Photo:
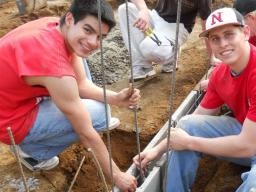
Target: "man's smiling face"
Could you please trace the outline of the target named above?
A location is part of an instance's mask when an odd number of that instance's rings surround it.
[[[79,21],[75,24],[74,19],[71,13],[67,13],[65,23],[65,24],[67,28],[65,36],[64,34],[65,41],[69,50],[74,53],[81,57],[88,57],[95,49],[99,48],[100,44],[100,37],[99,22],[96,16],[90,15],[87,16],[83,19]],[[102,22],[101,25],[101,29],[103,39],[107,35],[109,31],[109,27],[106,23]]]

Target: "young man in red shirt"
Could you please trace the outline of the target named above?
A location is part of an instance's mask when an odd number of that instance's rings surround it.
[[[166,191],[176,191],[183,192],[190,191],[194,182],[200,158],[204,153],[219,157],[238,164],[252,167],[249,171],[242,174],[243,183],[237,190],[237,192],[252,191],[256,190],[256,95],[256,48],[249,44],[250,30],[248,26],[244,23],[243,16],[233,8],[223,8],[215,11],[206,19],[206,30],[199,35],[208,38],[209,43],[215,56],[222,61],[214,70],[210,78],[209,85],[206,94],[200,104],[192,115],[188,115],[184,117],[178,122],[177,128],[171,128],[170,139],[170,144],[169,148],[173,150],[170,156],[167,179]],[[152,149],[141,154],[142,167],[146,166],[148,162],[155,158],[160,157],[167,149],[167,141],[166,139]],[[220,108],[224,103],[233,111],[234,117],[224,116],[216,116]],[[136,156],[133,161],[138,165],[138,156]]]
[[[86,76],[83,62],[81,58],[85,58],[100,45],[100,34],[97,1],[93,0],[75,0],[67,12],[62,18],[48,17],[33,21],[23,25],[11,31],[0,39],[0,75],[2,79],[0,83],[0,141],[10,145],[7,127],[11,128],[20,153],[23,164],[32,170],[48,170],[56,166],[59,161],[57,155],[73,143],[80,140],[84,147],[93,149],[106,175],[110,177],[111,173],[108,151],[94,127],[102,128],[106,127],[105,114],[103,110],[96,111],[99,102],[104,102],[103,90],[92,83]],[[140,97],[138,89],[131,92],[128,88],[117,93],[109,90],[106,93],[108,103],[123,107],[136,106]],[[113,161],[113,179],[116,185],[123,191],[135,191],[136,185],[136,179],[129,174],[121,171]],[[102,21],[101,25],[102,37],[106,36],[115,23],[113,12],[109,4],[101,0],[102,14]],[[89,99],[95,100],[93,105]],[[92,110],[93,114],[98,116],[93,118]]]
[[[248,25],[250,29],[250,36],[249,43],[250,43],[255,46],[256,46],[256,1],[254,0],[236,0],[234,3],[234,8],[241,13],[244,17],[244,18],[246,25]],[[202,91],[203,90],[206,90],[208,85],[209,80],[205,80],[200,83]]]

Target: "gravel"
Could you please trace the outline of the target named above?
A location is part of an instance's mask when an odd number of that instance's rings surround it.
[[[16,179],[9,176],[8,175],[5,179],[5,181],[4,185],[6,185],[7,183],[8,188],[13,189],[18,192],[24,192],[26,191],[25,188],[22,178],[20,178]],[[39,179],[37,179],[33,177],[30,177],[26,179],[26,184],[30,191],[35,191],[39,189],[39,183],[40,185]],[[4,188],[2,191],[3,186],[0,185],[0,192],[4,192],[5,190]]]
[[[128,52],[126,48],[122,39],[121,33],[119,29],[119,25],[115,26],[104,41],[103,39],[103,61],[105,68],[105,80],[106,84],[111,84],[120,80],[128,77],[128,75],[130,72],[130,66],[129,61]],[[93,80],[97,85],[102,86],[102,75],[101,58],[100,49],[99,49],[88,58],[88,61]]]

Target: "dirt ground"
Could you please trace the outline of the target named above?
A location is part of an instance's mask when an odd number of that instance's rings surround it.
[[[94,165],[90,154],[84,150],[81,145],[77,144],[72,146],[60,155],[60,166],[52,171],[42,172],[31,172],[25,169],[25,176],[30,179],[30,186],[34,187],[34,191],[42,192],[49,191],[51,192],[64,191],[68,188],[83,156],[86,155],[86,160],[76,181],[73,191],[77,192],[88,191],[97,192],[104,191],[98,172]],[[169,101],[171,90],[172,78],[170,74],[161,74],[158,66],[156,66],[157,76],[144,84],[139,85],[142,94],[141,109],[138,113],[138,124],[141,132],[140,135],[141,147],[142,150],[169,118]],[[202,30],[198,21],[186,44],[183,46],[179,61],[179,68],[176,73],[175,88],[176,96],[174,102],[174,109],[178,107],[183,100],[203,76],[209,66],[208,56],[204,46],[204,41],[198,38],[198,33]],[[229,192],[234,191],[241,182],[240,174],[247,169],[228,163],[220,161],[206,155],[200,166],[196,182],[193,188],[193,192]],[[121,124],[118,129],[111,132],[111,138],[112,154],[115,161],[122,170],[126,170],[131,165],[133,156],[137,154],[136,139],[136,135],[134,131],[134,116],[133,112],[127,109],[123,109],[112,107],[113,116],[120,118]],[[34,12],[33,14],[22,16],[14,15],[18,12],[14,1],[10,1],[0,4],[0,37],[12,29],[26,22],[40,17],[54,15],[61,15],[64,11],[69,3],[68,1],[60,0],[55,1],[48,1],[48,7]],[[15,160],[10,154],[7,146],[0,144],[0,192],[22,191],[19,170]],[[126,69],[123,75],[119,74],[118,82],[112,84],[107,87],[113,90],[118,90],[128,86],[127,75],[129,71]],[[122,67],[122,62],[127,62],[127,56],[123,55],[117,58],[119,59],[114,58],[114,62],[117,61],[118,65]],[[231,4],[231,0],[216,2],[216,7]],[[117,35],[114,39],[121,40],[120,33],[117,28]],[[119,41],[118,46],[124,49],[122,53],[128,53]],[[114,51],[114,55],[120,55],[120,49]],[[105,132],[102,136],[105,142],[107,137]],[[94,58],[88,58],[94,63]],[[99,76],[94,70],[94,76]]]

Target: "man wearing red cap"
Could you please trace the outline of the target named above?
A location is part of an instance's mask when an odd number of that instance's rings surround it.
[[[249,171],[242,174],[242,178],[243,182],[237,190],[237,192],[248,192],[256,190],[256,90],[256,48],[249,44],[250,31],[248,26],[244,22],[243,17],[237,10],[230,8],[223,8],[215,11],[206,19],[206,30],[199,36],[207,38],[215,56],[222,61],[214,70],[211,76],[206,94],[200,104],[192,115],[188,115],[182,118],[178,123],[176,128],[172,128],[170,138],[170,144],[169,148],[172,149],[169,162],[167,176],[167,191],[175,191],[184,192],[190,190],[194,182],[200,158],[203,153],[212,155],[242,165],[252,167]],[[166,139],[152,149],[141,154],[142,167],[145,167],[147,163],[153,159],[161,156],[167,149],[167,141]],[[233,111],[234,117],[224,116],[216,116],[220,108],[224,103]],[[136,156],[133,161],[138,165],[138,156]]]

